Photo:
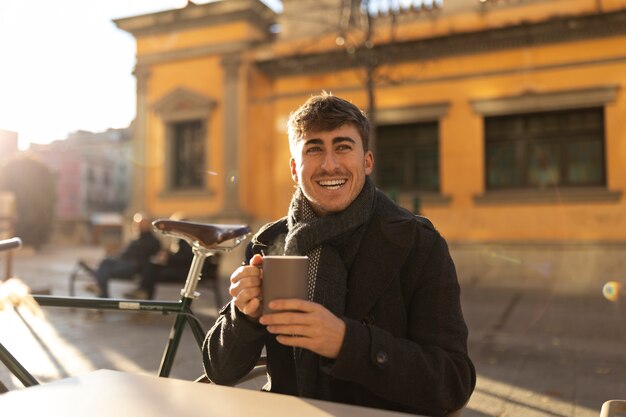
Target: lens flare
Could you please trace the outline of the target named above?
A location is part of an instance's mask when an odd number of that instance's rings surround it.
[[[235,170],[233,170],[229,172],[228,179],[231,185],[236,185],[238,181],[238,172]]]
[[[522,265],[522,260],[504,254],[504,250],[497,249],[493,250],[487,249],[483,249],[482,254],[487,258],[487,262],[492,265],[504,263],[511,263],[517,265]]]
[[[603,287],[602,292],[604,297],[608,300],[612,302],[617,302],[619,298],[620,293],[621,283],[616,281],[608,281]]]

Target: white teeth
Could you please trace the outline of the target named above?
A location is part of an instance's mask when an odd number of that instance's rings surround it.
[[[347,181],[345,180],[328,180],[324,181],[320,181],[319,184],[323,186],[335,186],[344,184]]]
[[[343,179],[339,180],[327,180],[319,181],[318,184],[326,188],[333,190],[335,190],[339,188],[347,182],[347,180]]]

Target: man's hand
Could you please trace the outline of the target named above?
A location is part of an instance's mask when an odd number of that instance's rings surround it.
[[[274,310],[291,310],[277,313],[263,315],[260,319],[260,323],[267,326],[269,332],[277,335],[277,341],[284,345],[305,348],[327,358],[335,359],[338,355],[345,336],[345,323],[320,304],[297,299],[283,299],[270,302],[270,308]]]
[[[262,312],[261,293],[261,287],[262,271],[260,267],[262,264],[262,257],[258,254],[253,256],[248,266],[241,266],[231,275],[230,280],[229,294],[233,297],[236,307],[243,313],[251,318],[256,319],[260,317]]]

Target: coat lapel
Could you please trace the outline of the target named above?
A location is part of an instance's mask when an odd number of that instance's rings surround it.
[[[376,303],[392,280],[396,277],[414,243],[415,221],[410,214],[398,211],[391,201],[379,193],[377,197],[379,203],[369,227],[365,235],[360,249],[348,278],[348,292],[346,302],[346,315],[351,318],[362,320]]]

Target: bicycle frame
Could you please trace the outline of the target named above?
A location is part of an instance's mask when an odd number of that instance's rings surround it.
[[[185,326],[188,324],[200,350],[206,333],[191,309],[193,301],[200,294],[196,292],[205,258],[218,251],[226,252],[232,250],[244,240],[246,235],[233,238],[233,244],[229,246],[219,246],[209,249],[201,245],[197,242],[186,239],[191,246],[194,256],[185,283],[181,291],[181,298],[177,301],[142,300],[80,297],[70,297],[43,295],[32,295],[40,306],[96,309],[101,310],[137,311],[158,312],[164,314],[176,314],[163,354],[159,368],[158,377],[169,377]],[[16,376],[25,387],[40,384],[0,342],[0,359],[12,374]],[[18,247],[21,243],[18,238],[18,242],[11,242],[11,248]]]
[[[179,301],[164,301],[117,299],[109,299],[39,295],[32,295],[39,305],[45,307],[59,307],[80,308],[104,310],[139,311],[158,312],[164,314],[169,314],[173,313],[177,315],[172,327],[168,341],[163,354],[159,368],[158,375],[162,377],[169,377],[174,361],[186,324],[188,324],[200,349],[206,333],[196,318],[191,308],[193,297],[182,296]],[[20,381],[26,387],[39,384],[37,380],[16,360],[0,342],[0,359],[5,365]]]
[[[138,311],[159,312],[165,314],[175,313],[177,315],[171,330],[167,345],[164,351],[159,370],[159,376],[164,377],[169,376],[184,329],[185,324],[188,324],[196,341],[200,348],[204,339],[205,331],[196,319],[191,307],[194,298],[183,297],[178,301],[161,301],[118,299],[107,299],[72,297],[62,297],[42,295],[32,295],[41,307],[61,307],[82,308],[104,310]]]

